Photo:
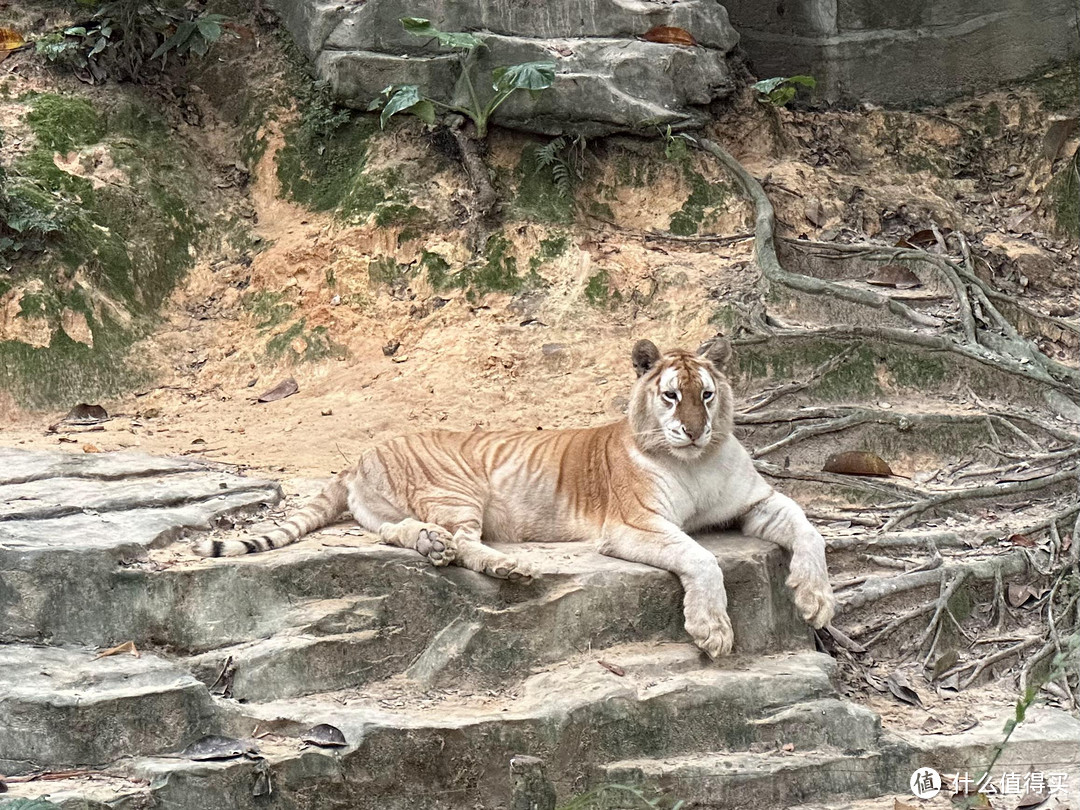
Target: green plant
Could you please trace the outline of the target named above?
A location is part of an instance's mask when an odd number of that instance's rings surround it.
[[[759,81],[751,86],[760,94],[758,100],[778,107],[784,106],[795,97],[799,86],[803,86],[812,89],[816,87],[816,79],[807,75],[798,75],[789,77],[776,77]]]
[[[584,173],[587,145],[586,139],[580,134],[570,138],[560,135],[544,146],[534,146],[535,165],[537,170],[544,169],[550,171],[553,183],[561,197],[568,197],[572,195],[575,183],[584,179]]]
[[[0,165],[0,269],[7,270],[18,256],[43,251],[51,235],[58,233],[65,224],[64,218],[54,199],[46,191],[15,172],[9,173]]]
[[[492,95],[485,100],[481,98],[474,80],[478,51],[485,47],[484,40],[472,34],[463,32],[444,32],[438,29],[427,19],[408,17],[400,19],[402,26],[414,36],[435,38],[441,46],[458,52],[461,71],[459,80],[467,93],[467,101],[461,104],[445,103],[424,95],[418,85],[390,85],[369,106],[369,110],[381,109],[380,124],[384,127],[393,115],[403,112],[411,113],[430,125],[434,123],[437,109],[458,113],[472,120],[479,140],[486,137],[490,117],[515,91],[524,90],[534,93],[550,88],[554,82],[555,65],[551,62],[530,62],[494,68],[491,77]]]
[[[170,56],[182,59],[191,54],[202,56],[223,36],[225,19],[222,15],[198,13],[184,6],[161,5],[143,0],[112,0],[100,5],[88,21],[40,37],[35,43],[35,51],[49,62],[71,68],[83,80],[93,84],[102,82],[111,75],[118,79],[137,80],[143,78],[145,66],[160,59],[159,69],[164,69]]]

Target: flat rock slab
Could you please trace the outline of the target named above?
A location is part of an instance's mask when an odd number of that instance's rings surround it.
[[[234,513],[253,510],[282,499],[278,484],[219,471],[192,461],[160,458],[134,453],[73,454],[0,448],[0,640],[49,638],[54,627],[77,615],[102,623],[108,613],[109,578],[120,566],[145,558],[149,549],[170,542],[187,530],[209,529],[217,520]],[[86,626],[76,626],[61,642],[107,644],[113,640],[108,633],[94,635]]]
[[[0,646],[0,771],[14,775],[41,767],[81,765],[104,766],[126,756],[158,754],[177,750],[217,728],[217,712],[205,687],[186,671],[156,656],[123,654],[98,658],[92,651],[18,645]]]

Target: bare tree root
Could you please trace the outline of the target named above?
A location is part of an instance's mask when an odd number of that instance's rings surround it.
[[[450,128],[460,151],[462,163],[476,194],[474,211],[472,213],[474,221],[485,220],[493,211],[499,198],[491,182],[489,170],[480,153],[480,143],[476,136],[476,130],[471,122],[456,122]]]
[[[847,594],[841,595],[837,600],[840,607],[847,610],[857,609],[867,604],[906,592],[927,587],[940,582],[943,576],[958,576],[962,573],[967,577],[976,580],[992,580],[998,570],[1007,575],[1016,575],[1025,571],[1028,564],[1026,557],[1021,553],[1015,551],[992,558],[966,563],[961,562],[947,563],[939,568],[890,576],[871,577],[860,587]]]
[[[717,144],[707,139],[697,141],[698,146],[719,160],[738,180],[754,205],[755,211],[755,254],[759,265],[768,279],[804,293],[816,295],[830,295],[841,300],[877,309],[885,309],[919,326],[941,326],[940,320],[917,311],[898,301],[871,291],[850,288],[827,281],[789,272],[782,267],[776,255],[774,238],[775,216],[771,203],[760,184],[725,150]]]
[[[1043,508],[1080,482],[1080,429],[987,404],[968,391],[981,413],[908,414],[865,407],[812,407],[783,410],[764,410],[782,398],[800,394],[847,363],[866,341],[952,357],[962,367],[975,365],[1012,378],[1041,394],[1061,395],[1076,405],[1080,371],[1048,357],[1002,310],[1011,310],[1069,335],[1080,335],[1080,327],[1029,310],[989,285],[975,273],[975,257],[962,234],[950,235],[961,261],[915,249],[788,240],[790,248],[828,259],[917,262],[940,277],[950,309],[937,318],[891,296],[785,269],[777,258],[774,210],[762,186],[722,146],[704,138],[695,144],[722,163],[754,206],[755,259],[766,281],[803,295],[825,297],[887,313],[906,321],[907,327],[840,322],[817,327],[791,328],[769,324],[735,345],[834,343],[842,348],[802,379],[778,384],[749,401],[735,422],[742,427],[790,425],[791,432],[754,450],[755,466],[765,476],[855,488],[867,494],[874,506],[839,506],[814,518],[840,521],[850,512],[855,522],[875,531],[825,538],[830,551],[924,548],[938,557],[938,548],[960,549],[1003,537],[1001,527],[940,531],[894,531],[915,519],[943,508],[956,510],[969,503],[1023,497]],[[1008,532],[1049,536],[1049,569],[1025,541],[1004,553],[974,561],[954,559],[931,568],[887,575],[861,575],[836,583],[838,606],[849,611],[938,584],[937,598],[845,630],[828,631],[837,645],[849,650],[870,648],[908,624],[930,615],[929,624],[916,635],[917,649],[925,665],[933,659],[948,621],[974,645],[985,641],[1012,645],[955,667],[940,677],[964,675],[962,689],[976,683],[991,666],[1043,645],[1022,669],[1025,682],[1038,662],[1063,649],[1063,633],[1080,627],[1079,594],[1056,615],[1057,584],[1046,601],[1049,634],[1001,638],[1007,611],[1005,580],[1032,570],[1041,574],[1058,572],[1058,586],[1073,568],[1080,574],[1080,505],[1073,496],[1068,504],[1045,516],[1028,515],[1024,529],[1010,520]],[[892,481],[785,468],[763,459],[809,440],[872,425],[890,425],[903,432],[913,425],[984,424],[991,444],[979,446],[994,453],[1002,461],[958,474],[973,462],[936,472],[928,481],[910,486]],[[992,580],[998,630],[994,639],[973,639],[953,614],[949,604],[966,584]],[[1076,703],[1067,675],[1054,683],[1055,692]],[[1064,526],[1073,519],[1071,552],[1065,555]],[[943,251],[950,249],[946,238],[935,230]],[[931,485],[941,475],[954,485]],[[1013,452],[1016,442],[1028,451]]]
[[[969,286],[980,305],[981,314],[987,322],[987,328],[979,329],[973,321],[964,324],[963,329],[967,343],[982,346],[997,359],[1005,359],[1005,353],[1028,361],[1045,374],[1044,382],[1049,378],[1073,394],[1080,388],[1080,371],[1053,360],[1040,351],[1030,340],[1020,335],[1010,320],[1006,318],[994,304],[994,300],[1013,303],[1009,297],[995,290],[975,274],[965,240],[960,236],[961,248],[968,260],[968,267],[956,264],[946,257],[911,248],[896,248],[864,244],[849,245],[801,240],[786,240],[792,247],[838,258],[857,257],[873,261],[912,261],[929,265],[938,271],[954,290]],[[1076,327],[1066,321],[1026,310],[1026,314],[1052,324],[1063,331],[1080,332]],[[966,293],[962,296],[957,292],[962,321],[973,313]]]

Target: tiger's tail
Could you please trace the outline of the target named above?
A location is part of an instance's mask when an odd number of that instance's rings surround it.
[[[347,507],[348,488],[345,479],[345,474],[341,473],[318,495],[281,525],[261,535],[238,539],[208,539],[199,541],[193,549],[200,555],[206,557],[236,556],[272,550],[293,544],[306,535],[335,521]]]

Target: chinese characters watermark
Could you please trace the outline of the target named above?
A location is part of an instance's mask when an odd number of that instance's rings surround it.
[[[920,768],[911,775],[910,784],[911,792],[918,799],[933,799],[945,786],[954,794],[969,795],[975,793],[994,795],[1023,795],[1032,794],[1043,795],[1066,794],[1069,774],[1065,772],[1029,772],[1025,774],[1006,772],[995,778],[985,778],[980,782],[979,777],[966,773],[947,774],[945,779],[933,768]]]

